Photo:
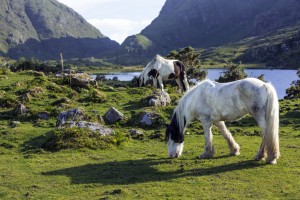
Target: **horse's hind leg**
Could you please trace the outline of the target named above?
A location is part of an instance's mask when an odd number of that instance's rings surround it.
[[[183,86],[179,78],[175,79],[175,80],[178,85],[180,89],[180,93],[184,92],[183,91]]]
[[[201,159],[206,159],[213,158],[214,156],[214,152],[213,137],[211,129],[212,128],[212,124],[208,120],[204,120],[202,119],[201,121],[203,126],[205,139],[205,146],[204,151],[200,156]]]
[[[230,155],[238,155],[240,154],[239,149],[240,151],[240,146],[237,144],[232,135],[228,130],[224,122],[225,121],[221,121],[214,124],[218,127],[218,128],[222,134],[224,139],[227,141],[230,151]]]
[[[258,124],[261,129],[262,142],[258,151],[254,158],[254,159],[258,161],[260,160],[264,160],[266,157],[266,151],[265,140],[264,136],[265,138],[266,128],[266,122],[264,117],[265,115],[265,113],[261,111],[259,114],[260,115],[254,116],[256,121],[257,121]]]

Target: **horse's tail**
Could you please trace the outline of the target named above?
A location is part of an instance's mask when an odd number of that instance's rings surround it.
[[[267,100],[266,113],[266,130],[265,135],[263,135],[268,154],[272,156],[267,160],[270,162],[274,159],[275,159],[279,158],[280,154],[279,149],[279,106],[278,99],[276,91],[273,86],[269,83],[268,82],[265,86],[267,90],[267,94],[268,96]]]
[[[185,66],[182,62],[178,61],[178,65],[180,66],[180,81],[183,87],[184,92],[185,91],[189,90],[189,86],[187,80],[186,70]]]

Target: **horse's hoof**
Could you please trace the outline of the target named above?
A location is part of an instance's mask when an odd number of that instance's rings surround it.
[[[237,152],[230,153],[231,156],[236,156],[240,155],[240,152],[239,151]]]
[[[276,159],[272,159],[274,160],[267,160],[267,164],[277,164],[277,163]]]
[[[200,155],[199,158],[202,159],[211,159],[215,156],[212,155],[209,155],[209,154],[204,153]]]
[[[265,160],[265,157],[264,156],[256,155],[254,158],[255,161],[258,161]]]

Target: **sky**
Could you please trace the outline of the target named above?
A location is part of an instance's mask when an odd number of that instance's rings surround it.
[[[102,34],[103,34],[111,39],[116,41],[121,44],[127,36],[133,35],[139,33],[155,19],[158,15],[164,4],[166,0],[57,0],[60,2],[70,7],[82,16],[91,24],[100,30]]]

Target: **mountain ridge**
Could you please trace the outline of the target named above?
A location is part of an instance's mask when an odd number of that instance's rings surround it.
[[[2,55],[8,56],[13,58],[17,58],[21,56],[30,57],[34,57],[42,59],[53,59],[57,57],[61,51],[68,58],[76,57],[103,56],[108,55],[119,49],[120,45],[116,42],[111,40],[90,24],[80,15],[72,9],[62,4],[55,0],[5,0],[0,2],[0,24],[2,28],[0,36],[0,50]],[[81,49],[85,50],[80,56]]]
[[[143,55],[145,59],[153,56],[153,51],[163,55],[174,49],[178,49],[190,46],[197,49],[207,49],[215,47],[223,47],[227,45],[231,46],[235,43],[237,44],[248,38],[259,37],[275,32],[282,29],[296,27],[300,24],[300,1],[296,0],[196,0],[186,0],[184,3],[179,0],[167,0],[158,17],[153,20],[151,24],[143,29],[139,34],[148,40],[153,45],[145,49],[139,44],[138,37],[136,37],[137,42],[123,43],[121,47],[132,50],[127,53],[127,57],[134,57],[139,58]],[[257,56],[249,56],[252,49],[252,45],[248,44],[244,52],[239,53],[248,55],[243,57],[237,58],[234,56],[228,59],[234,60],[238,59],[250,62],[266,61],[271,63],[272,57],[268,57],[264,55],[265,59],[258,58]],[[272,49],[276,49],[276,55],[281,51],[277,44],[270,43],[261,48],[259,52],[268,53],[261,50],[265,48]],[[144,54],[138,54],[133,48],[137,48]],[[293,49],[300,52],[300,47],[293,47]],[[258,45],[253,45],[256,49]],[[151,52],[146,50],[151,48]],[[277,65],[274,60],[273,65]]]

